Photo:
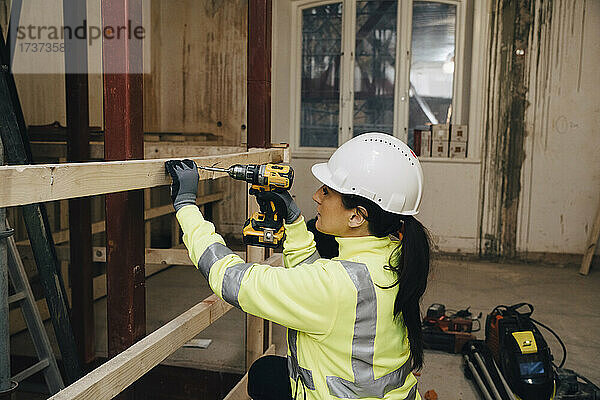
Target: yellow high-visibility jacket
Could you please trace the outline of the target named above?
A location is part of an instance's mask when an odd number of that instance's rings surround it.
[[[198,208],[190,205],[179,209],[177,216],[183,231],[183,238],[191,259],[207,279],[212,290],[224,300],[250,314],[273,321],[288,328],[288,367],[293,393],[298,386],[297,399],[304,399],[304,390],[308,399],[420,399],[415,377],[410,370],[411,361],[406,327],[402,322],[396,323],[393,318],[393,308],[398,286],[388,289],[381,289],[394,283],[396,278],[393,272],[385,269],[391,252],[399,244],[390,239],[372,237],[336,238],[340,246],[339,256],[331,260],[319,259],[312,233],[308,231],[302,217],[293,224],[285,225],[286,235],[283,254],[285,269],[252,263],[247,263],[225,246],[222,237],[216,233],[213,224],[204,220]]]

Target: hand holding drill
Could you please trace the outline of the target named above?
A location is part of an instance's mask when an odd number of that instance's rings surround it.
[[[250,194],[255,195],[262,213],[256,213],[244,224],[243,235],[245,240],[248,244],[252,244],[270,247],[276,247],[283,238],[284,231],[282,217],[287,224],[296,221],[301,213],[288,191],[292,184],[294,175],[293,171],[290,166],[273,164],[253,165],[235,165],[227,169],[212,167],[197,167],[192,160],[187,159],[183,160],[170,160],[165,163],[166,171],[172,176],[171,195],[176,212],[185,205],[195,204],[199,179],[198,168],[212,171],[225,172],[235,179],[245,181],[251,184]]]

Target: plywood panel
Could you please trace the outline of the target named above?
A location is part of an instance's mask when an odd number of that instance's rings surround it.
[[[144,128],[146,132],[168,132],[189,134],[192,139],[215,141],[220,144],[238,145],[245,140],[246,108],[247,0],[216,0],[208,2],[200,2],[192,0],[152,0],[151,15],[151,73],[144,76]],[[64,76],[60,73],[51,75],[16,75],[16,80],[26,120],[29,125],[45,125],[57,121],[65,126],[65,91]],[[90,109],[90,126],[103,126],[102,76],[92,73],[89,77]],[[89,56],[90,70],[101,71],[101,50],[96,42],[90,49]],[[98,2],[88,1],[88,19],[95,23],[99,15]],[[0,5],[0,21],[6,19],[7,9],[7,0],[1,0]],[[60,5],[48,5],[56,15],[63,14]],[[24,17],[28,11],[24,2]]]
[[[159,132],[181,132],[202,138],[202,134],[215,135],[220,143],[236,145],[240,143],[242,135],[242,126],[245,122],[246,82],[247,1],[239,0],[225,0],[206,2],[199,2],[192,0],[154,0],[152,6],[152,73],[145,78],[145,130]]]

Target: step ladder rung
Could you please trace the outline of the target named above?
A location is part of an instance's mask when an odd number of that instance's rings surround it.
[[[30,367],[26,369],[12,377],[13,381],[19,382],[41,371],[46,368],[50,365],[48,359],[43,359],[38,362]]]
[[[10,304],[18,302],[23,300],[26,298],[26,294],[24,291],[20,291],[8,297],[8,303]]]
[[[43,373],[44,377],[49,393],[53,394],[57,393],[65,387],[47,334],[33,295],[26,272],[13,237],[7,239],[7,258],[8,275],[15,291],[15,293],[7,298],[10,303],[15,303],[21,310],[39,361],[23,371],[15,375],[12,379],[19,382],[37,373]],[[5,226],[10,227],[7,220]]]

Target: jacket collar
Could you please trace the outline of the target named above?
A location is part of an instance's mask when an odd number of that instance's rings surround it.
[[[339,259],[346,260],[353,258],[361,254],[370,253],[387,257],[399,243],[397,241],[393,241],[388,237],[379,238],[374,236],[365,236],[361,237],[336,237],[335,239],[339,244]]]

